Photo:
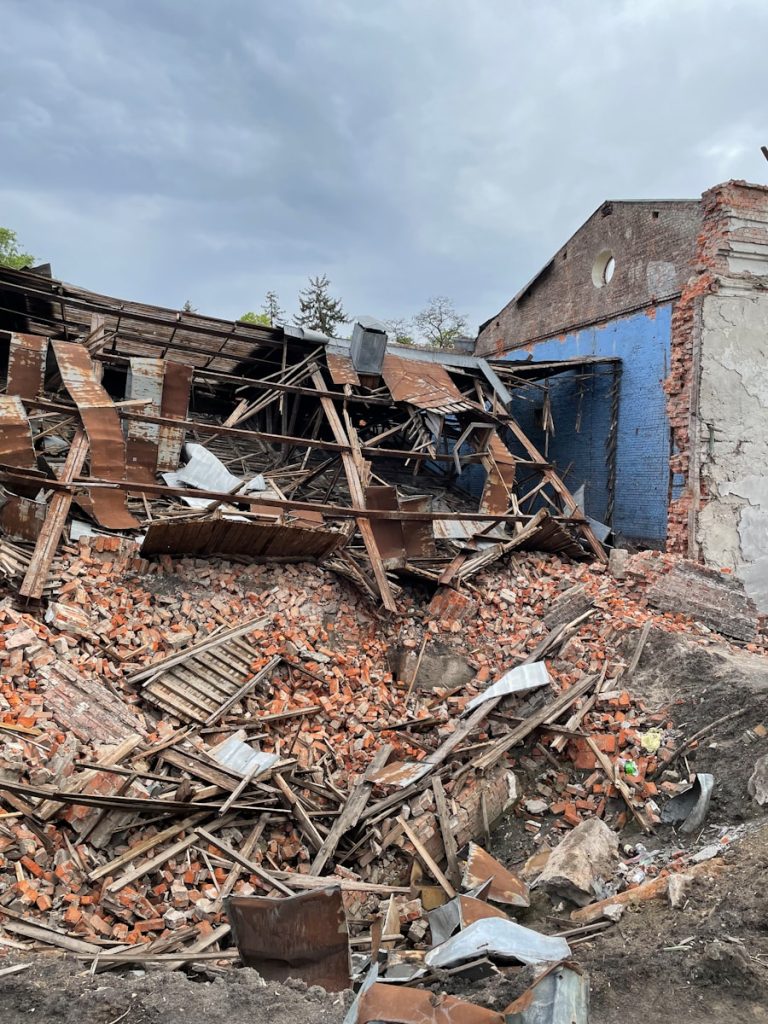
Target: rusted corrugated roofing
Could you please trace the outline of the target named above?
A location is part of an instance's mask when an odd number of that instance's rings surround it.
[[[103,479],[126,479],[126,447],[117,411],[111,398],[98,379],[96,368],[87,350],[79,344],[54,341],[53,346],[63,383],[79,410],[90,444],[91,476]],[[93,515],[102,527],[114,529],[128,529],[138,527],[138,522],[128,510],[126,493],[115,489],[91,488],[91,499]]]
[[[13,333],[10,341],[7,389],[9,394],[14,394],[24,398],[33,398],[42,392],[44,385],[45,364],[48,346],[48,338],[40,335]]]
[[[475,406],[463,397],[444,367],[440,364],[403,358],[388,352],[383,359],[382,376],[395,401],[408,403],[419,408],[444,413],[450,413],[473,410]]]
[[[24,406],[20,398],[15,395],[0,395],[0,464],[15,468],[36,469],[36,462],[30,425]]]
[[[200,554],[237,554],[255,557],[274,557],[302,559],[324,556],[334,550],[344,538],[343,534],[330,530],[264,522],[227,519],[171,520],[156,520],[148,525],[141,551],[142,555],[161,554],[193,555]]]

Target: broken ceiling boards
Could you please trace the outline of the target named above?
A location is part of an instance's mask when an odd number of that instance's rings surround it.
[[[205,723],[223,707],[243,692],[243,687],[256,683],[257,672],[253,667],[261,658],[259,649],[247,639],[247,634],[264,626],[265,620],[257,619],[235,628],[223,631],[178,653],[171,655],[128,678],[128,682],[134,684],[143,683],[142,695],[145,699],[186,721]]]

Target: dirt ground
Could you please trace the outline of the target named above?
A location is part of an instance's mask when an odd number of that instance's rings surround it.
[[[709,816],[701,834],[685,840],[666,825],[644,842],[650,850],[705,846],[727,834],[735,836],[717,877],[693,882],[683,906],[673,911],[663,899],[626,912],[619,923],[596,938],[573,947],[574,959],[590,973],[593,1024],[623,1024],[634,1019],[649,1024],[690,1021],[712,1024],[768,1021],[768,816],[747,797],[747,781],[757,758],[768,751],[768,738],[755,737],[750,731],[768,720],[768,664],[765,659],[652,631],[631,688],[653,710],[665,708],[681,736],[687,736],[727,713],[744,708],[743,714],[715,729],[688,758],[691,771],[711,771],[717,779]],[[350,995],[329,995],[318,989],[265,984],[252,969],[232,969],[210,980],[194,980],[180,971],[92,975],[75,960],[39,957],[30,971],[0,979],[0,1024],[26,1019],[77,1024],[329,1024],[342,1021]],[[450,990],[477,1003],[502,1010],[530,981],[531,971],[512,968],[499,979],[471,985],[455,983]],[[521,817],[512,813],[494,834],[493,852],[510,864],[518,864],[535,849]],[[547,898],[537,894],[521,922],[550,932],[566,927],[568,907],[555,910]],[[534,781],[520,772],[521,796]],[[621,842],[641,839],[627,830]]]
[[[20,1020],[54,1022],[58,1024],[337,1024],[342,1020],[352,993],[331,995],[318,988],[309,989],[300,981],[294,987],[265,983],[252,969],[233,969],[211,981],[194,981],[181,972],[156,971],[121,975],[106,973],[93,976],[74,960],[40,958],[29,971],[0,980],[0,1024],[18,1024]]]

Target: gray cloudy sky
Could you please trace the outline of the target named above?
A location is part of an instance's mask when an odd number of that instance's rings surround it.
[[[65,280],[110,294],[178,308],[187,297],[203,312],[231,318],[260,305],[266,289],[274,288],[289,311],[308,274],[327,273],[349,312],[391,317],[412,314],[433,294],[448,294],[473,326],[495,313],[604,198],[686,198],[727,177],[768,180],[759,145],[768,142],[766,123],[768,2],[758,0],[214,0],[0,0],[0,224],[15,228],[23,244]]]

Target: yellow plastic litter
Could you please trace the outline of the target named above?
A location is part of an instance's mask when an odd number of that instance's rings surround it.
[[[658,750],[661,744],[663,738],[663,734],[661,730],[657,728],[653,728],[646,731],[641,738],[641,744],[643,748],[651,754],[655,754]]]

